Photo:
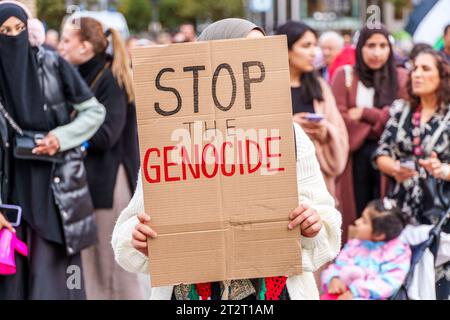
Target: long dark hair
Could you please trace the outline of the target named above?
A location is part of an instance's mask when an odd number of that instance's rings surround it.
[[[379,108],[392,104],[396,97],[398,87],[396,63],[392,46],[390,39],[390,34],[384,26],[380,25],[375,28],[370,28],[366,26],[361,29],[356,49],[356,61],[355,68],[360,80],[361,80],[366,87],[373,87],[375,90],[374,105]],[[385,37],[388,43],[390,50],[389,58],[385,65],[380,70],[373,70],[364,62],[362,50],[368,40],[375,34],[380,34]]]
[[[322,89],[319,81],[319,77],[316,71],[312,72],[304,73],[301,74],[301,81],[300,96],[303,101],[307,102],[315,100],[324,101]],[[317,37],[316,31],[307,25],[303,23],[294,21],[290,21],[277,28],[276,34],[281,35],[287,35],[288,49],[291,50],[296,42],[303,37],[306,32],[309,31],[313,33]]]
[[[430,55],[434,58],[438,72],[439,70],[440,84],[436,92],[438,107],[447,107],[450,103],[450,64],[446,58],[442,54],[430,48],[424,50],[419,53],[413,61],[414,64],[418,56],[426,54]],[[414,95],[412,87],[412,75],[413,69],[410,73],[407,83],[407,87],[410,101],[411,108],[414,110],[420,105],[421,101],[419,96]]]

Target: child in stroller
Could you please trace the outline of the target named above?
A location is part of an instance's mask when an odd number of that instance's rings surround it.
[[[361,217],[356,221],[352,231],[354,238],[348,241],[334,263],[329,266],[322,274],[323,300],[332,300],[369,299],[374,300],[387,299],[397,292],[405,279],[410,266],[411,252],[409,245],[399,238],[406,225],[405,217],[400,210],[394,207],[388,201],[376,200],[368,205]]]

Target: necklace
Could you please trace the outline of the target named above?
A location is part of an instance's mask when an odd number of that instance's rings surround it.
[[[422,106],[419,106],[413,114],[412,119],[413,131],[412,129],[413,141],[413,152],[416,157],[422,157],[424,154],[424,149],[421,142],[421,120]]]

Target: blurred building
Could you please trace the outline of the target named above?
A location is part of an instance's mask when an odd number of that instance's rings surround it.
[[[263,0],[247,0],[248,15],[252,20],[260,22],[269,32],[278,26],[289,20],[300,20],[308,24],[319,31],[329,30],[344,31],[346,32],[358,29],[367,21],[367,19],[375,14],[381,18],[382,22],[386,24],[391,31],[398,31],[403,28],[411,10],[411,2],[407,0],[402,1],[406,5],[396,6],[390,1],[374,0]]]

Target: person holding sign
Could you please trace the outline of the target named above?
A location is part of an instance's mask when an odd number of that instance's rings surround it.
[[[281,276],[261,279],[235,280],[210,283],[156,287],[152,289],[151,299],[159,300],[164,299],[189,300],[206,299],[239,300],[243,299],[254,300],[319,299],[318,290],[312,273],[336,256],[340,248],[341,230],[341,215],[334,207],[334,202],[332,197],[328,192],[320,171],[320,167],[315,155],[314,145],[299,125],[294,123],[297,157],[297,181],[299,192],[299,205],[290,212],[285,212],[290,221],[286,227],[293,232],[300,232],[299,238],[302,248],[302,275],[287,277]],[[148,226],[151,217],[144,212],[144,197],[142,175],[140,175],[137,189],[128,207],[123,211],[116,224],[112,238],[112,245],[115,252],[116,261],[125,269],[131,272],[148,273],[150,261],[149,257],[148,239],[154,239],[158,237],[157,231]],[[200,35],[199,40],[203,41],[244,38],[261,38],[265,35],[263,30],[249,21],[238,19],[225,19],[211,25]]]

